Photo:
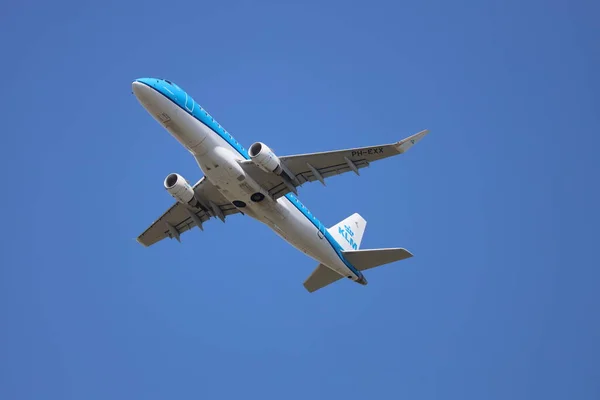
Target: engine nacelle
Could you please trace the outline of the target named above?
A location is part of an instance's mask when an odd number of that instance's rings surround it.
[[[188,204],[196,206],[198,202],[194,195],[194,191],[190,184],[180,175],[176,173],[171,173],[166,177],[164,181],[164,185],[168,192],[179,202],[184,204]]]
[[[282,171],[281,163],[279,159],[268,146],[261,142],[256,142],[250,146],[249,151],[249,155],[253,162],[260,168],[266,172],[281,175]]]

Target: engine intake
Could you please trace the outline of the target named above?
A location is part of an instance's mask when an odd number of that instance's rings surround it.
[[[253,162],[260,168],[269,173],[274,173],[281,176],[282,171],[282,167],[281,162],[279,159],[267,145],[261,142],[256,142],[250,146],[249,151],[249,155]]]
[[[176,173],[171,173],[165,178],[164,185],[168,192],[172,196],[179,202],[184,204],[188,204],[193,206],[197,206],[198,202],[194,195],[194,191],[190,184],[180,175]]]

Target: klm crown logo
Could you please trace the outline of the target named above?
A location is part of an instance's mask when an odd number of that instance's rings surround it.
[[[347,225],[344,225],[344,227],[338,227],[338,232],[350,245],[354,250],[357,250],[358,246],[353,239],[354,233],[351,228]]]

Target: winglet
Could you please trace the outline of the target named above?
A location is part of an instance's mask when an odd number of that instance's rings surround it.
[[[396,143],[395,146],[399,153],[403,153],[405,152],[411,147],[419,141],[426,135],[430,132],[426,129],[402,140]]]

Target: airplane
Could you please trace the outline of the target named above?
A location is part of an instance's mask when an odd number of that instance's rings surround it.
[[[180,235],[196,226],[203,231],[205,222],[215,217],[224,222],[231,215],[238,214],[247,215],[266,225],[295,248],[317,261],[318,265],[303,284],[306,290],[312,293],[345,277],[361,285],[368,285],[362,271],[408,258],[414,255],[404,248],[360,249],[367,221],[356,212],[328,229],[298,198],[298,187],[308,182],[318,181],[325,186],[325,178],[349,172],[360,175],[359,170],[378,160],[404,153],[426,135],[430,131],[424,130],[395,143],[308,154],[277,156],[264,142],[255,142],[247,150],[186,92],[173,82],[160,78],[139,78],[132,82],[133,93],[144,109],[194,157],[204,176],[193,186],[178,173],[171,173],[163,180],[164,187],[175,200],[174,204],[136,238],[146,248],[166,238],[180,240]]]

